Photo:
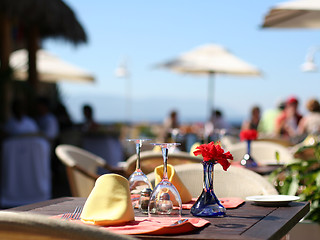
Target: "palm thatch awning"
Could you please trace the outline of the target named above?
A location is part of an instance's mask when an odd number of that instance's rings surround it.
[[[22,35],[23,43],[22,48],[27,48],[29,52],[29,82],[34,88],[36,90],[38,81],[36,61],[36,53],[39,48],[39,41],[46,38],[61,38],[71,42],[74,44],[84,43],[87,41],[87,37],[83,28],[77,19],[73,11],[61,0],[0,0],[0,28],[6,29],[6,31],[1,30],[0,35],[0,56],[1,64],[7,66],[9,61],[9,57],[10,53],[18,48],[17,46],[13,47],[11,46],[20,40],[11,36],[13,31],[14,30],[18,31],[20,36]],[[7,67],[1,66],[2,70]]]
[[[5,15],[5,16],[13,21],[18,23],[22,30],[27,31],[35,26],[36,26],[38,32],[41,39],[53,37],[56,38],[62,38],[75,44],[87,42],[87,37],[83,28],[77,19],[72,9],[61,0],[0,0],[0,13]]]
[[[36,53],[39,48],[39,44],[40,40],[48,38],[61,38],[74,44],[87,43],[87,37],[85,32],[71,8],[66,5],[62,0],[0,0],[0,121],[2,121],[8,111],[9,96],[7,96],[9,91],[8,79],[10,79],[7,73],[10,73],[9,58],[12,51],[20,47],[14,46],[16,39],[12,33],[18,29],[21,37],[22,47],[28,49],[29,68],[28,69],[28,81],[37,93],[37,89],[38,79]]]

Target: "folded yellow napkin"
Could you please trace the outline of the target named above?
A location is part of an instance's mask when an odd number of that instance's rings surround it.
[[[160,146],[156,146],[158,145],[154,146],[154,149],[153,147],[152,151],[157,152],[161,152],[162,151]]]
[[[115,174],[106,174],[99,177],[96,181],[95,185],[87,199],[84,206],[81,216],[81,220],[86,223],[97,225],[114,225],[123,223],[134,220],[134,211],[132,206],[129,187],[129,183],[127,179],[119,175]]]
[[[179,192],[182,203],[187,203],[191,201],[192,200],[192,196],[189,191],[185,186],[179,177],[176,173],[174,167],[168,163],[167,168],[168,180],[175,186],[178,191]],[[159,165],[161,166],[156,167],[154,171],[155,175],[155,186],[162,180],[163,174],[163,165]]]

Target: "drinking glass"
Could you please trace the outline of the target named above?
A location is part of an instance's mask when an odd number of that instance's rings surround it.
[[[151,141],[148,139],[127,139],[127,141],[133,141],[136,145],[136,152],[137,156],[136,167],[135,171],[130,175],[129,179],[129,183],[131,196],[133,201],[137,200],[140,196],[141,191],[145,189],[146,188],[152,188],[150,183],[146,175],[142,172],[140,164],[140,155],[142,143],[146,141]]]
[[[168,153],[170,147],[174,147],[180,145],[180,143],[152,143],[153,145],[157,145],[161,147],[164,162],[163,175],[162,179],[158,185],[154,189],[150,198],[148,207],[148,211],[149,217],[180,217],[181,219],[182,208],[182,204],[181,199],[179,193],[175,187],[168,179],[167,169]]]

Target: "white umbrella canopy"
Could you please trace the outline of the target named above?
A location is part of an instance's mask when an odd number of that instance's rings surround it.
[[[219,45],[213,44],[207,44],[196,48],[190,51],[183,54],[177,58],[162,64],[160,64],[157,66],[168,68],[174,71],[182,73],[201,74],[205,74],[207,75],[212,73],[217,74],[239,75],[248,76],[260,76],[261,72],[254,66],[246,62],[235,56],[228,51],[223,47]]]
[[[47,51],[43,50],[37,50],[37,69],[40,81],[47,82],[57,82],[65,80],[69,81],[80,82],[93,82],[95,77],[88,72],[53,55]],[[9,59],[10,65],[13,69],[14,73],[14,77],[18,80],[27,80],[28,76],[28,53],[26,49],[22,49],[16,51],[11,54]]]
[[[290,1],[281,3],[272,8],[265,17],[262,27],[267,28],[306,28],[315,29],[320,28],[320,0],[297,0],[295,1]]]
[[[208,118],[213,107],[213,76],[216,74],[223,74],[241,76],[261,76],[262,74],[258,68],[246,62],[235,56],[228,51],[223,47],[219,45],[213,44],[205,44],[194,49],[181,55],[175,59],[156,65],[159,67],[167,68],[173,71],[180,73],[186,73],[198,75],[209,75],[208,86],[208,92],[207,99],[208,102],[207,111]]]

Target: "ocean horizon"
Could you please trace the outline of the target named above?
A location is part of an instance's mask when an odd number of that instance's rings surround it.
[[[173,109],[178,112],[178,120],[181,124],[200,123],[205,123],[209,117],[205,116],[208,115],[206,108],[206,102],[202,99],[192,99],[192,97],[188,97],[184,99],[163,98],[152,97],[144,99],[134,99],[131,101],[129,106],[124,97],[119,96],[93,95],[88,94],[86,95],[79,95],[64,97],[63,101],[73,122],[80,123],[84,120],[82,112],[82,107],[86,104],[92,106],[93,110],[94,119],[102,124],[125,123],[154,123],[161,124]],[[216,106],[216,108],[223,112],[224,119],[232,126],[239,126],[245,118],[235,109],[228,106]]]

